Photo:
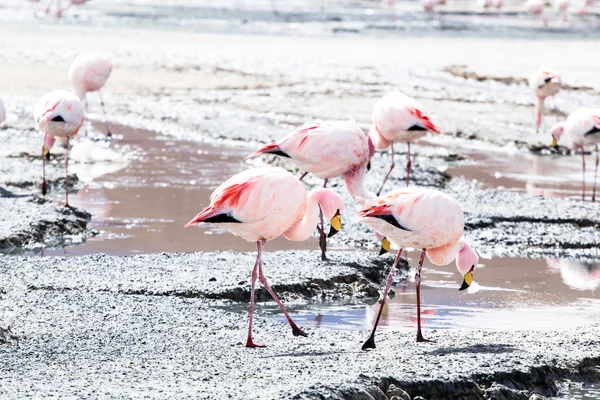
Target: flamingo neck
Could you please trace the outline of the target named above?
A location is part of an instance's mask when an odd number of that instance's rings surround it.
[[[311,192],[307,197],[306,206],[302,218],[297,221],[283,234],[288,240],[297,241],[304,241],[311,237],[319,223],[320,206],[319,205],[320,192]]]
[[[376,194],[368,190],[364,186],[365,167],[364,163],[359,165],[355,166],[347,172],[343,176],[347,189],[351,196],[354,200],[362,205],[367,200],[376,198]]]
[[[535,111],[536,113],[536,127],[538,127],[539,128],[541,124],[544,107],[544,98],[541,97],[537,97],[537,102]]]

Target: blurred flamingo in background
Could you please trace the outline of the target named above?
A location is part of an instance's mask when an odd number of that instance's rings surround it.
[[[587,262],[569,259],[548,259],[547,262],[549,269],[560,272],[562,278],[565,284],[572,288],[583,291],[584,290],[589,290],[593,291],[600,287],[600,263]]]
[[[523,6],[527,11],[542,19],[544,26],[547,26],[548,20],[544,13],[545,4],[545,0],[527,0]]]
[[[262,250],[265,243],[282,235],[293,241],[304,241],[311,237],[317,225],[320,210],[331,222],[330,236],[341,230],[341,213],[344,207],[343,199],[332,191],[322,188],[314,189],[307,195],[304,187],[300,180],[281,168],[264,167],[250,169],[235,175],[218,187],[211,196],[210,205],[193,218],[185,227],[203,223],[219,223],[233,234],[247,240],[256,242],[258,251],[256,262],[252,272],[249,326],[246,347],[262,347],[252,341],[252,320],[255,292],[255,283],[257,277],[277,303],[291,325],[294,336],[307,336],[294,322],[277,296],[268,284],[262,269]]]
[[[596,151],[596,157],[592,201],[595,201],[596,181],[600,156],[598,146],[600,143],[600,109],[583,108],[575,111],[569,115],[564,123],[559,123],[554,126],[551,132],[553,139],[553,146],[556,146],[561,137],[565,137],[565,145],[573,150],[580,150],[582,157],[582,199],[585,200],[585,147],[594,146]]]
[[[529,80],[529,85],[536,97],[537,101],[535,110],[536,116],[535,120],[536,132],[539,132],[542,121],[544,110],[544,103],[547,97],[556,95],[559,91],[562,84],[560,74],[547,68],[543,68],[535,73]]]
[[[60,18],[61,17],[63,16],[63,12],[70,7],[74,5],[83,5],[87,0],[66,0],[67,4],[64,8],[62,5],[62,0],[50,0],[47,5],[45,12],[48,13],[50,12],[53,4],[56,4],[56,16]]]
[[[417,342],[427,341],[423,338],[421,327],[420,287],[421,281],[421,268],[426,254],[431,262],[436,265],[446,265],[455,258],[458,271],[464,278],[460,290],[468,289],[473,280],[473,272],[478,263],[478,255],[462,237],[464,226],[464,215],[460,204],[453,198],[437,190],[409,187],[392,191],[382,196],[366,202],[365,207],[357,214],[361,221],[383,235],[401,248],[397,254],[388,275],[379,313],[381,314],[392,282],[396,267],[400,259],[403,248],[423,249],[415,277],[417,304]],[[369,339],[363,344],[362,350],[375,348],[374,338],[379,319],[378,315]]]
[[[66,196],[65,207],[69,207],[68,196],[68,169],[69,139],[77,134],[84,121],[84,108],[82,103],[76,95],[71,92],[62,90],[58,90],[49,93],[41,98],[38,102],[34,110],[34,117],[36,121],[36,129],[44,133],[44,143],[42,147],[42,159],[43,169],[42,192],[44,196],[46,194],[45,165],[46,154],[54,142],[55,137],[66,138],[65,176]]]
[[[373,108],[372,117],[373,126],[369,132],[369,136],[373,143],[376,149],[382,150],[391,145],[391,166],[382,183],[377,195],[380,194],[386,182],[394,167],[394,142],[407,143],[408,149],[408,160],[406,166],[407,173],[406,178],[406,186],[409,185],[410,178],[411,162],[410,143],[413,142],[426,135],[427,131],[439,134],[440,130],[432,121],[422,106],[414,99],[398,91],[392,91],[377,102]]]
[[[264,154],[270,154],[286,158],[306,172],[300,177],[301,181],[308,172],[324,180],[323,188],[327,185],[329,179],[342,176],[349,192],[354,199],[362,203],[366,198],[375,198],[374,194],[365,189],[363,184],[365,169],[369,167],[369,161],[375,151],[371,141],[353,120],[334,122],[307,124],[275,142],[265,145],[246,158],[252,158]],[[326,242],[322,214],[319,228],[322,259],[326,261]]]
[[[70,66],[68,75],[73,87],[74,91],[85,104],[87,110],[87,104],[86,93],[91,92],[98,91],[100,98],[103,113],[107,131],[107,136],[111,137],[112,135],[106,114],[104,101],[102,96],[101,89],[105,84],[111,73],[113,65],[107,58],[99,53],[82,53],[75,57]]]
[[[567,11],[569,7],[570,3],[570,0],[557,0],[556,6],[558,11],[559,15],[563,15],[562,16],[563,21],[567,21]]]

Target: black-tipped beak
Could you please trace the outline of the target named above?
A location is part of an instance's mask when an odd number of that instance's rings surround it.
[[[336,213],[330,222],[330,230],[327,237],[331,237],[336,234],[341,230],[342,223],[341,216],[339,208]]]
[[[370,171],[371,169],[371,160],[368,160],[367,165],[366,163],[366,167],[367,171]]]
[[[472,283],[474,278],[473,273],[474,265],[469,272],[464,275],[464,279],[459,291],[462,291],[468,288],[469,288]]]
[[[390,248],[391,248],[391,244],[387,238],[383,238],[381,242],[381,246],[380,250],[379,255],[380,256],[388,252],[389,252]]]
[[[463,282],[459,290],[460,291],[466,290],[469,286],[465,280],[463,280]]]

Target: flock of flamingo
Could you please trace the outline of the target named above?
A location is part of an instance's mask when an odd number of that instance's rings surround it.
[[[289,321],[294,335],[306,335],[294,322],[268,283],[262,268],[262,251],[266,242],[282,235],[291,241],[304,241],[318,231],[322,259],[326,261],[326,239],[341,230],[344,202],[340,195],[326,188],[329,179],[342,177],[350,195],[362,208],[356,215],[358,220],[372,229],[382,244],[382,253],[390,249],[390,242],[399,248],[386,280],[383,299],[369,339],[363,344],[363,349],[375,348],[375,332],[403,249],[412,248],[422,250],[415,277],[417,301],[417,341],[426,341],[422,334],[420,299],[421,270],[425,256],[435,265],[446,265],[455,259],[457,268],[464,280],[459,290],[466,290],[473,281],[473,273],[478,264],[478,255],[463,238],[464,216],[461,206],[454,198],[437,190],[410,186],[411,156],[410,145],[429,133],[440,134],[441,130],[432,120],[429,113],[414,99],[396,90],[382,97],[373,107],[372,127],[366,135],[353,120],[309,123],[273,143],[266,144],[247,157],[275,156],[287,159],[305,172],[298,178],[282,168],[270,167],[251,168],[230,178],[212,193],[209,206],[196,215],[186,226],[204,223],[219,224],[235,235],[257,244],[258,253],[251,277],[250,314],[246,347],[260,347],[252,340],[252,319],[257,278],[273,297]],[[110,75],[114,65],[99,53],[85,53],[77,56],[68,69],[74,92],[61,90],[51,92],[41,98],[34,109],[35,127],[45,135],[42,150],[42,192],[46,194],[44,162],[56,138],[66,142],[65,173],[68,177],[69,141],[85,123],[86,93],[100,91]],[[573,150],[581,150],[584,163],[584,196],[585,192],[585,147],[596,147],[596,173],[598,166],[598,145],[600,141],[600,109],[582,108],[571,113],[565,121],[551,128],[554,146],[560,140]],[[540,70],[530,80],[531,89],[537,98],[535,125],[537,131],[541,128],[545,100],[559,92],[561,84],[560,74],[549,70]],[[364,187],[365,175],[375,151],[388,148],[392,149],[391,165],[376,195]],[[405,186],[384,192],[385,184],[394,168],[394,145],[398,143],[406,143],[408,150]],[[323,186],[307,193],[301,180],[309,173],[323,180]],[[330,231],[325,235],[324,219],[330,220]],[[5,110],[0,100],[0,121],[4,120]],[[65,206],[69,206],[67,183]],[[592,200],[595,199],[595,178]],[[107,136],[111,132],[107,122]]]

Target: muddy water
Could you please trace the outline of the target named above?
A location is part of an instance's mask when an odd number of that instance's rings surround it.
[[[522,330],[568,329],[597,322],[600,318],[600,262],[582,263],[570,260],[536,260],[517,258],[497,258],[482,261],[475,274],[475,282],[467,292],[459,292],[460,276],[453,265],[440,267],[425,263],[422,275],[422,322],[425,330],[445,329]],[[320,304],[291,310],[295,320],[303,326],[326,327],[337,329],[371,329],[381,304],[371,300],[366,303],[344,304]],[[393,297],[385,304],[380,323],[381,330],[416,331],[416,300],[413,270],[406,279],[396,278]],[[264,313],[285,323],[276,307],[269,306],[262,309]],[[410,265],[418,263],[419,253],[409,253]]]
[[[121,163],[112,163],[103,170],[101,165],[72,165],[79,176],[91,181],[70,197],[70,204],[87,210],[94,216],[89,227],[100,232],[94,237],[90,237],[84,244],[64,249],[44,250],[42,255],[78,255],[98,253],[117,255],[164,252],[216,251],[220,250],[253,251],[256,246],[217,228],[203,226],[184,229],[184,225],[208,204],[210,195],[217,186],[234,174],[248,168],[243,159],[251,150],[247,148],[221,147],[196,142],[177,140],[149,131],[121,126],[112,126],[117,138],[112,147],[115,151],[124,153],[129,162],[124,168],[114,171]],[[317,241],[293,242],[280,238],[268,243],[267,251],[287,249],[313,249],[318,247]]]

